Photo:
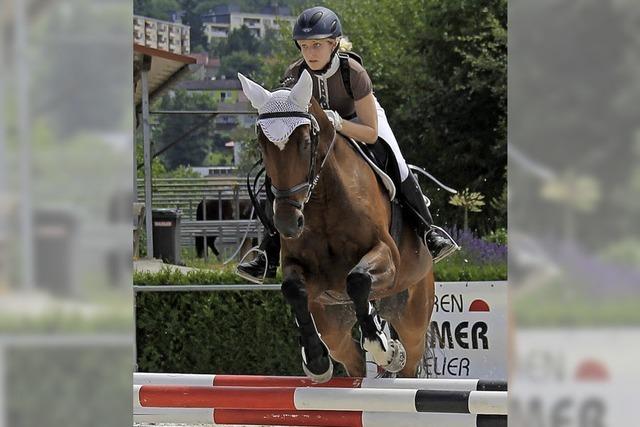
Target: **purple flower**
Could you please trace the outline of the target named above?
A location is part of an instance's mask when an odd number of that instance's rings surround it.
[[[498,264],[507,262],[507,245],[503,245],[498,243],[489,242],[476,236],[470,231],[461,230],[457,228],[447,230],[461,248],[461,256],[472,263],[479,264]]]

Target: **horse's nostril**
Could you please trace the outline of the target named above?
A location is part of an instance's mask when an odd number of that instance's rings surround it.
[[[304,218],[305,217],[302,216],[298,217],[297,224],[299,228],[302,228],[304,224]]]

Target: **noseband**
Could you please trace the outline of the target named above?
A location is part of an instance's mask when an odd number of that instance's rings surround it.
[[[311,154],[309,164],[309,170],[307,176],[307,180],[301,183],[287,189],[279,189],[271,184],[271,190],[277,201],[282,201],[302,211],[305,205],[309,200],[313,191],[317,184],[323,167],[331,152],[336,140],[337,133],[334,129],[333,139],[316,173],[316,170],[320,128],[314,116],[309,113],[301,112],[274,112],[272,113],[265,113],[258,115],[258,120],[265,119],[299,117],[309,119],[311,123]],[[306,190],[304,201],[301,203],[289,197]]]

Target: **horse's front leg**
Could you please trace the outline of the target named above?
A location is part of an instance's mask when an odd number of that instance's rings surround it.
[[[350,272],[347,277],[347,292],[354,304],[357,320],[361,334],[361,345],[363,349],[371,354],[377,364],[390,372],[398,372],[403,369],[406,362],[406,353],[401,343],[396,340],[389,340],[384,333],[382,320],[369,300],[372,287],[389,288],[393,286],[396,269],[392,256],[392,252],[388,245],[381,241],[368,252]]]
[[[292,307],[296,322],[300,335],[300,343],[302,352],[303,364],[303,369],[306,375],[314,381],[320,383],[325,382],[331,379],[333,372],[333,365],[330,358],[328,348],[319,336],[314,320],[309,310],[308,303],[308,295],[305,286],[304,279],[301,266],[289,264],[283,267],[284,278],[281,290],[286,300]]]

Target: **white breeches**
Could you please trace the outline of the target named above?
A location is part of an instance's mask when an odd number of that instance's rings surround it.
[[[388,122],[385,111],[374,96],[376,106],[378,123],[378,137],[384,140],[390,148],[391,148],[395,158],[400,176],[400,181],[402,182],[409,176],[409,170],[405,160],[400,150],[398,143]],[[358,121],[357,117],[354,121]]]

